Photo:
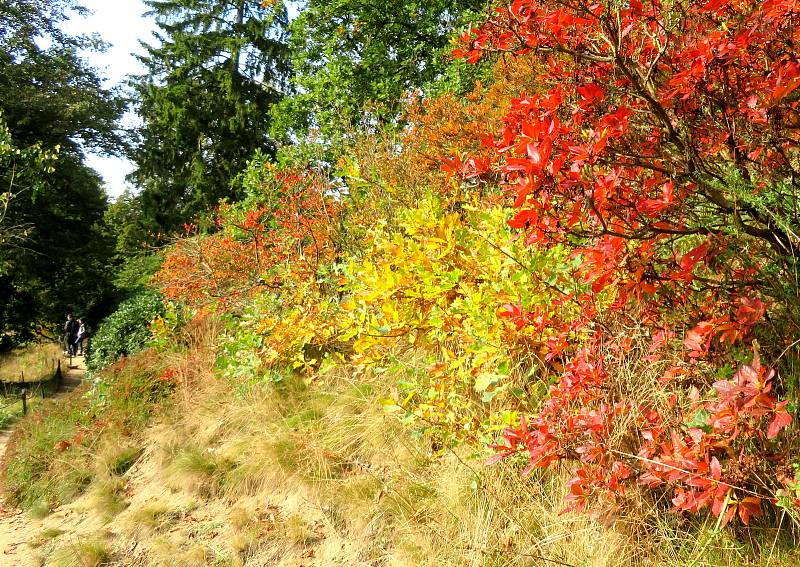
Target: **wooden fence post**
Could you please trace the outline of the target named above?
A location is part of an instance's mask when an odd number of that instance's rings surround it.
[[[23,415],[27,415],[27,390],[23,388],[21,391],[22,407],[23,411]]]

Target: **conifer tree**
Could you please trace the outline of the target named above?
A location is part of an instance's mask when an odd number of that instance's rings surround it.
[[[283,5],[251,0],[147,0],[160,29],[155,35],[156,45],[147,46],[147,54],[141,58],[147,73],[133,79],[139,113],[144,122],[134,146],[133,158],[136,168],[130,178],[141,189],[140,200],[143,221],[154,231],[172,231],[223,198],[238,196],[230,184],[257,148],[273,155],[276,146],[270,136],[270,109],[285,93],[289,69],[285,35],[288,18]]]

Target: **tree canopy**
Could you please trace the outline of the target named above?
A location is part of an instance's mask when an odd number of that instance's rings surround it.
[[[485,3],[479,0],[421,0],[397,3],[391,6],[372,0],[353,2],[349,0],[309,0],[291,25],[291,54],[298,94],[285,100],[278,108],[278,119],[282,127],[300,136],[307,134],[310,129],[316,129],[327,139],[340,137],[342,131],[366,126],[373,127],[391,122],[397,115],[404,95],[413,90],[428,85],[445,73],[451,62],[450,38],[454,30],[482,12]]]
[[[248,0],[222,1],[151,0],[146,2],[160,29],[142,61],[147,74],[132,79],[139,113],[144,123],[138,135],[132,155],[136,168],[130,178],[140,189],[143,220],[153,232],[174,230],[223,198],[238,196],[230,184],[257,148],[274,155],[275,145],[269,134],[272,121],[269,110],[286,93],[289,68],[285,32],[288,21],[286,10],[281,6]]]
[[[0,157],[0,179],[7,206],[2,226],[13,231],[15,236],[0,243],[0,314],[3,330],[23,339],[40,324],[59,319],[68,308],[87,314],[100,313],[110,294],[106,266],[111,242],[104,237],[101,225],[107,200],[99,176],[84,163],[84,148],[94,148],[108,153],[122,151],[122,141],[116,126],[125,105],[123,99],[103,86],[99,75],[78,54],[78,50],[103,48],[95,39],[65,35],[58,26],[80,10],[72,0],[35,2],[0,1],[0,110],[2,114],[2,153]]]

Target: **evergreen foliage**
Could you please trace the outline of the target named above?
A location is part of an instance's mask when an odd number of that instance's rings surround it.
[[[288,21],[286,10],[281,6],[248,0],[224,1],[151,0],[146,2],[160,27],[155,45],[147,46],[147,56],[140,58],[148,73],[133,80],[140,115],[144,122],[133,152],[136,168],[130,178],[141,188],[140,199],[144,225],[154,233],[174,230],[225,197],[238,197],[230,184],[257,148],[274,154],[275,144],[268,134],[272,120],[268,111],[286,92],[289,69],[285,31]]]

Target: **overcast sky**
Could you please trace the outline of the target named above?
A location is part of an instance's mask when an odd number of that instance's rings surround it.
[[[97,33],[107,43],[112,44],[106,53],[88,53],[84,56],[107,80],[106,87],[121,84],[129,74],[140,74],[143,70],[132,54],[142,52],[139,40],[150,42],[155,25],[153,19],[144,17],[146,8],[140,0],[83,0],[80,2],[94,13],[84,18],[76,17],[65,24],[62,29],[73,35]],[[107,192],[113,197],[121,194],[127,185],[124,178],[132,169],[132,164],[125,159],[88,155],[87,164],[98,171],[105,181]]]

